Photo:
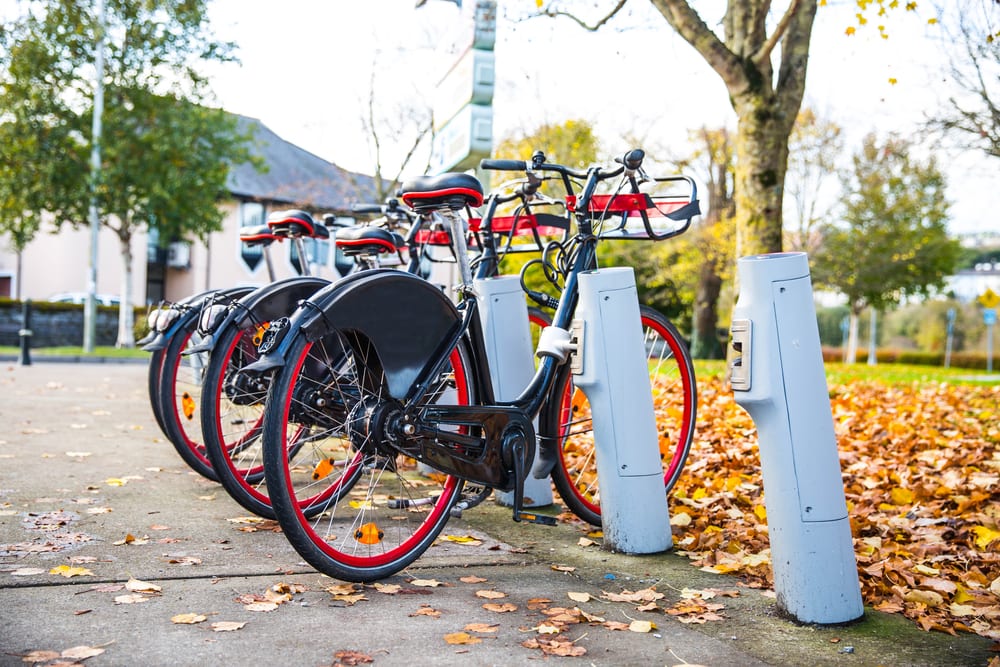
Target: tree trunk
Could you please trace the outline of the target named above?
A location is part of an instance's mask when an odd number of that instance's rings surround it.
[[[718,301],[722,284],[722,280],[715,268],[714,262],[706,261],[701,264],[694,305],[691,351],[693,357],[699,359],[719,359],[724,357],[717,333],[718,317]]]
[[[119,309],[119,323],[116,348],[131,348],[135,347],[134,330],[134,310],[132,306],[132,254],[130,242],[131,237],[119,235],[121,249],[122,269],[122,280],[121,299]]]
[[[725,33],[723,42],[693,8],[691,0],[650,0],[670,25],[701,54],[726,85],[733,108],[737,115],[735,192],[736,196],[737,256],[781,251],[782,245],[782,205],[788,138],[801,105],[805,84],[810,39],[818,0],[792,0],[769,36],[766,30],[771,0],[730,0],[722,23]],[[781,51],[776,77],[772,61],[776,49]]]
[[[858,344],[859,312],[852,308],[850,312],[849,321],[849,325],[848,342],[845,363],[851,364],[856,363]]]

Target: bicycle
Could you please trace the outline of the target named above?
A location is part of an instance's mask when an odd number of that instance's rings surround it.
[[[462,279],[458,306],[430,284],[400,272],[373,271],[317,293],[280,328],[271,327],[260,347],[263,358],[250,368],[256,372],[273,371],[264,417],[264,466],[272,505],[289,542],[306,561],[321,572],[347,581],[370,581],[394,574],[414,561],[438,537],[467,482],[514,493],[513,519],[553,525],[555,518],[523,511],[523,485],[535,451],[534,417],[561,410],[567,388],[555,384],[572,349],[570,326],[577,302],[577,276],[595,265],[595,218],[602,225],[604,214],[591,208],[598,183],[622,176],[619,192],[627,183],[630,193],[608,195],[607,206],[620,205],[626,213],[620,225],[605,236],[637,238],[641,235],[628,227],[632,212],[641,218],[645,239],[658,240],[684,233],[698,209],[694,182],[679,176],[690,188],[688,203],[663,216],[678,223],[670,230],[653,229],[646,209],[658,212],[650,197],[639,190],[643,152],[637,149],[620,158],[621,167],[580,172],[543,161],[486,160],[482,168],[556,173],[572,193],[571,178],[585,181],[580,195],[572,200],[577,232],[563,244],[571,259],[552,325],[544,330],[537,348],[540,359],[534,378],[515,401],[495,401],[459,211],[482,205],[482,190],[476,178],[461,173],[419,178],[404,185],[402,199],[418,212],[439,215],[451,231]],[[287,456],[305,412],[310,420],[321,421],[329,414],[324,403],[308,402],[331,374],[329,362],[350,356],[358,394],[347,413],[347,431],[311,471],[298,468]],[[538,441],[545,476],[558,464],[558,432]],[[423,462],[439,472],[421,476],[412,461]],[[310,476],[316,487],[301,481]]]
[[[142,341],[144,350],[151,352],[147,384],[151,406],[158,425],[186,464],[205,478],[218,482],[219,478],[206,454],[200,418],[195,418],[200,408],[202,380],[208,364],[208,352],[211,348],[212,318],[255,291],[254,287],[243,286],[203,292],[172,304],[155,309],[149,315],[150,335]],[[279,224],[243,227],[240,231],[240,239],[245,245],[262,247],[270,280],[275,281],[268,248],[273,242],[288,239],[299,247],[299,257],[305,257],[302,237],[329,238],[329,230],[324,226],[310,222],[308,226],[292,222],[298,212],[284,211],[272,216]]]

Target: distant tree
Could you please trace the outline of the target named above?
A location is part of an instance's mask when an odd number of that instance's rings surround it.
[[[8,168],[0,170],[0,229],[25,244],[40,227],[37,223],[43,213],[56,225],[86,226],[92,184],[95,190],[102,225],[114,231],[120,241],[123,275],[118,346],[133,346],[131,300],[132,238],[144,227],[157,230],[163,242],[194,236],[202,239],[222,225],[217,201],[224,191],[229,165],[250,159],[246,146],[249,137],[238,134],[235,117],[200,104],[208,98],[207,84],[198,69],[205,61],[231,61],[233,45],[215,41],[207,27],[206,0],[108,0],[105,26],[100,26],[90,0],[36,0],[25,4],[25,14],[0,32],[0,144]],[[102,31],[105,39],[104,107],[100,181],[91,184],[89,161],[91,151],[96,43]]]
[[[825,217],[824,192],[830,184],[836,184],[837,160],[843,148],[841,128],[832,122],[821,119],[812,108],[804,108],[799,113],[789,140],[788,170],[786,176],[786,210],[792,213],[785,216],[785,246],[788,250],[812,253],[816,250],[819,239],[819,228]]]
[[[933,158],[923,162],[911,157],[911,143],[898,137],[891,137],[880,143],[874,135],[867,135],[858,153],[853,156],[852,167],[844,177],[843,211],[839,222],[824,225],[822,245],[814,256],[812,275],[817,284],[840,292],[846,296],[850,312],[850,324],[847,361],[856,360],[859,315],[866,306],[880,312],[907,297],[928,295],[944,286],[946,277],[952,273],[960,255],[960,244],[947,235],[948,204],[945,198],[945,180]]]

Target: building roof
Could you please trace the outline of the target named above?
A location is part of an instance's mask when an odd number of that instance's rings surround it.
[[[234,196],[244,199],[269,201],[332,211],[349,211],[353,203],[372,203],[376,194],[372,176],[347,171],[281,138],[258,120],[243,116],[237,116],[240,132],[252,131],[252,151],[267,167],[259,172],[251,163],[244,163],[231,168],[227,180],[227,187]]]

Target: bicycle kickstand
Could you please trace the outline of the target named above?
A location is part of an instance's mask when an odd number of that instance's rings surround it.
[[[522,433],[511,437],[507,442],[508,450],[512,456],[515,479],[515,483],[513,491],[513,521],[518,522],[525,521],[542,525],[553,526],[558,523],[555,517],[523,511],[524,493],[524,483],[529,471],[526,467],[524,458],[526,443]]]

